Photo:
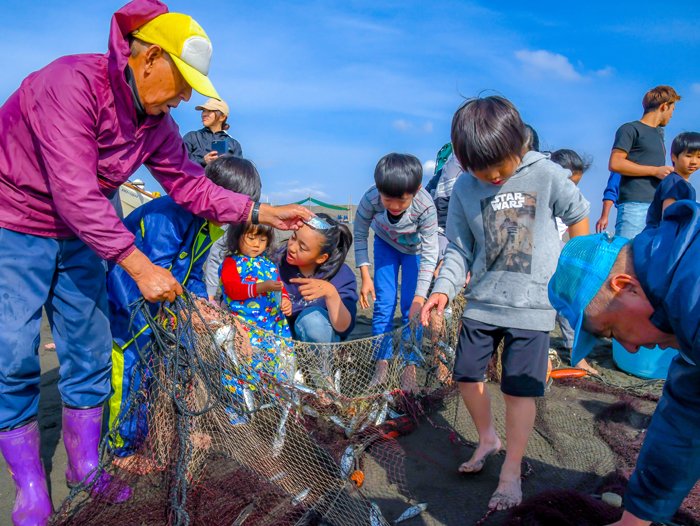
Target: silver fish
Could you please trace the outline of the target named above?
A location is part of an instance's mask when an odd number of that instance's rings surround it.
[[[298,505],[304,501],[308,496],[310,492],[310,489],[306,489],[302,491],[299,494],[293,498],[292,503],[294,506]]]
[[[272,449],[272,454],[273,458],[279,456],[283,448],[286,435],[286,422],[288,418],[290,410],[289,406],[285,405],[282,411],[282,416],[279,423],[276,436],[273,442]]]
[[[355,449],[353,445],[348,446],[340,460],[341,474],[341,478],[347,478],[351,473],[355,460]]]
[[[331,226],[328,222],[321,218],[317,216],[313,216],[308,220],[304,220],[304,223],[314,230],[327,230],[331,228]]]
[[[274,482],[284,477],[285,473],[286,472],[281,471],[281,472],[275,475],[269,479],[270,482]]]
[[[423,355],[421,350],[415,345],[411,345],[411,349],[416,355],[421,362],[425,364],[427,363]]]
[[[456,358],[455,357],[455,353],[454,349],[442,341],[441,341],[437,343],[437,348],[443,352],[445,353],[445,355],[452,359]]]
[[[254,411],[255,407],[255,405],[254,396],[251,390],[246,386],[244,387],[243,388],[243,395],[246,407],[247,407],[248,411]]]
[[[341,374],[341,370],[339,369],[335,371],[334,378],[334,385],[335,389],[339,391],[340,389]]]
[[[386,522],[383,517],[380,509],[378,505],[374,502],[370,502],[371,506],[370,511],[370,522],[371,526],[383,526]]]
[[[318,393],[313,389],[309,387],[295,383],[291,386],[295,389],[303,393],[312,395],[316,397],[318,397]]]
[[[370,412],[364,424],[360,427],[359,431],[363,431],[366,428],[371,424],[374,424],[377,419],[378,414],[380,410],[378,405],[375,405],[374,409]]]
[[[307,405],[303,405],[302,408],[302,412],[307,415],[312,417],[317,418],[319,417],[319,413],[311,407]]]
[[[444,356],[441,354],[436,354],[437,358],[447,367],[449,368],[452,367],[452,366],[445,356]]]
[[[409,508],[396,519],[393,523],[395,525],[405,520],[407,520],[418,515],[423,512],[427,508],[428,504],[426,503],[421,503],[416,505]]]
[[[394,398],[391,392],[389,391],[385,391],[382,396],[387,400],[389,404],[394,404],[395,402]]]
[[[443,316],[445,320],[445,321],[450,322],[452,319],[453,315],[453,311],[452,307],[447,306],[443,311]]]
[[[387,414],[388,410],[388,403],[386,400],[379,412],[374,424],[376,426],[383,424],[386,419]]]
[[[347,438],[350,438],[355,432],[357,428],[357,426],[359,422],[359,418],[360,417],[356,416],[351,419],[351,420],[349,424],[345,429],[345,433]]]
[[[239,363],[236,352],[235,347],[233,342],[228,342],[225,346],[226,354],[236,367],[239,367]]]
[[[253,501],[241,512],[232,525],[233,526],[241,526],[251,513],[255,507],[258,501]]]
[[[405,415],[403,415],[397,412],[390,408],[388,408],[387,413],[388,417],[391,419],[395,419],[400,417]]]
[[[328,417],[331,421],[332,422],[339,427],[345,429],[345,426],[340,418],[336,416],[332,415]]]
[[[294,375],[293,380],[295,384],[303,385],[304,383],[304,376],[301,370],[297,370]]]

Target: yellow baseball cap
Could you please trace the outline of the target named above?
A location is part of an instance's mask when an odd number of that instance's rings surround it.
[[[132,32],[132,36],[147,43],[157,45],[167,52],[187,82],[194,90],[207,97],[221,99],[208,77],[212,53],[212,45],[207,35],[201,27],[192,17],[178,13],[165,13],[154,18],[138,29]]]

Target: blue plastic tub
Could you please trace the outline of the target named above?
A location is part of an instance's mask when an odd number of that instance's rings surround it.
[[[628,353],[617,341],[613,340],[613,358],[618,367],[622,370],[626,372],[645,379],[666,379],[669,367],[672,360],[679,352],[674,349],[661,350],[658,346],[652,349],[642,348],[636,353]]]

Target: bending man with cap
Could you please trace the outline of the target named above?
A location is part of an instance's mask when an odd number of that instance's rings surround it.
[[[229,114],[229,107],[224,101],[210,98],[203,105],[195,107],[197,111],[202,111],[201,118],[204,127],[199,130],[188,132],[184,137],[184,142],[190,159],[204,167],[219,156],[218,152],[213,150],[212,144],[214,140],[223,141],[226,146],[225,150],[228,154],[238,157],[242,157],[242,149],[240,143],[226,132],[230,127],[227,121]]]
[[[134,235],[123,226],[107,198],[144,163],[174,201],[193,214],[218,223],[262,222],[283,229],[297,228],[311,213],[296,205],[275,208],[251,202],[249,198],[217,186],[205,177],[203,167],[191,161],[169,110],[190,99],[193,88],[208,97],[219,98],[207,76],[212,48],[206,33],[190,16],[172,13],[158,0],[134,0],[115,13],[112,20],[108,53],[62,57],[26,78],[0,109],[0,343],[0,447],[17,487],[13,521],[18,526],[44,524],[53,510],[39,453],[39,432],[37,424],[40,372],[38,349],[42,307],[46,308],[60,363],[59,389],[63,402],[63,434],[68,456],[67,483],[76,485],[97,465],[103,403],[110,393],[111,343],[103,259],[117,263],[133,278],[147,301],[173,301],[183,290],[168,270],[156,266],[134,246]],[[104,490],[110,481],[102,474],[92,491]],[[128,489],[109,493],[118,501],[129,497]]]
[[[625,513],[616,526],[647,526],[653,521],[665,521],[671,518],[700,477],[700,314],[700,205],[691,201],[678,201],[667,208],[659,228],[645,230],[631,242],[619,237],[610,238],[603,234],[574,238],[563,248],[556,272],[549,284],[549,295],[552,305],[569,320],[576,333],[572,357],[573,364],[584,358],[594,346],[597,337],[614,337],[628,352],[635,353],[642,347],[674,348],[680,350],[670,366],[662,397],[651,420],[636,467],[625,493]]]

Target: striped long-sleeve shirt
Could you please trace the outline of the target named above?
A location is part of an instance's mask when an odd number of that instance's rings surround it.
[[[413,199],[410,206],[395,224],[388,219],[388,213],[382,204],[379,192],[374,184],[364,195],[358,207],[354,223],[354,243],[356,263],[357,267],[370,265],[368,253],[368,236],[370,226],[379,237],[401,252],[407,254],[420,254],[421,258],[415,295],[426,297],[437,262],[439,251],[437,233],[438,228],[436,208],[428,192],[421,188]]]

